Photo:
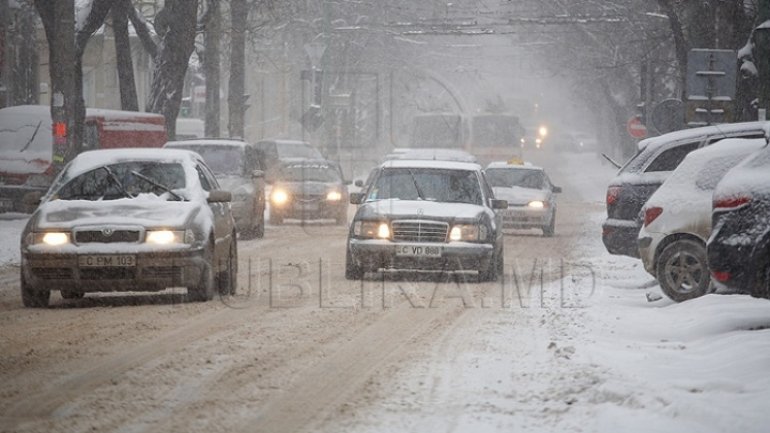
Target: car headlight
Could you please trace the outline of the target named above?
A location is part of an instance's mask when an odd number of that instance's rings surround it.
[[[175,243],[192,243],[193,237],[192,232],[189,230],[182,231],[166,230],[152,230],[146,232],[145,242],[148,243],[160,245],[165,245]]]
[[[281,189],[277,189],[272,192],[271,197],[271,202],[276,205],[280,206],[285,204],[289,201],[289,196],[287,192]]]
[[[372,238],[389,239],[391,235],[388,223],[376,221],[356,221],[353,226],[353,234],[358,237],[367,238]]]
[[[326,200],[329,201],[340,201],[342,198],[342,194],[338,191],[331,191],[327,193]]]
[[[37,244],[41,243],[50,246],[59,246],[70,243],[70,234],[66,232],[42,232],[40,233],[35,233],[33,239],[32,243]]]
[[[460,224],[452,227],[450,231],[449,238],[452,241],[472,241],[485,240],[488,234],[486,226],[473,224]]]
[[[536,201],[531,201],[528,203],[528,207],[537,209],[541,209],[545,207],[545,203],[544,202],[539,200],[534,200]]]

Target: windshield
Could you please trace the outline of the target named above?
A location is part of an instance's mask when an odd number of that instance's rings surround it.
[[[335,168],[327,165],[290,165],[283,168],[281,178],[284,180],[294,182],[340,182],[341,180],[339,173]]]
[[[483,202],[479,182],[475,172],[466,170],[428,169],[420,168],[392,168],[384,169],[369,193],[367,200],[397,199],[402,200],[425,200],[442,202],[480,204]]]
[[[176,199],[181,197],[173,191],[185,188],[185,176],[184,169],[181,164],[175,163],[152,161],[130,161],[103,166],[78,175],[68,181],[65,174],[62,179],[66,182],[54,195],[52,199],[69,200],[111,200],[125,198],[134,198],[141,194],[153,194],[167,198]]]
[[[488,169],[485,171],[487,179],[491,186],[496,187],[506,187],[504,188],[518,187],[534,189],[544,189],[545,185],[545,180],[543,172],[539,170],[521,169],[506,169]]]
[[[242,175],[243,152],[241,148],[233,146],[202,145],[191,145],[189,146],[172,146],[175,148],[182,148],[194,151],[201,155],[209,168],[217,175]]]

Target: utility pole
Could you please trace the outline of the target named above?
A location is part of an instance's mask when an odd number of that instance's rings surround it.
[[[759,26],[755,28],[754,33],[755,44],[753,56],[757,62],[759,89],[759,104],[760,114],[764,108],[765,117],[770,111],[770,0],[759,0],[758,18]]]

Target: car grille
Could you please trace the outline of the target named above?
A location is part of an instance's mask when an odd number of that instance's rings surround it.
[[[162,267],[149,267],[143,269],[142,274],[143,278],[159,279],[170,279],[174,281],[181,281],[182,277],[182,267],[176,266],[166,266]]]
[[[70,268],[32,268],[31,273],[36,277],[43,280],[68,280],[73,279],[73,270]]]
[[[114,243],[118,242],[129,243],[134,243],[139,242],[141,234],[139,230],[116,230],[112,231],[94,230],[75,231],[75,243]]]
[[[81,280],[121,280],[134,279],[136,275],[136,272],[134,268],[88,268],[79,270]]]
[[[295,199],[297,202],[304,203],[317,202],[322,200],[326,197],[322,195],[304,194],[297,194],[299,195],[295,195]]]
[[[431,221],[415,220],[392,221],[393,240],[398,241],[423,242],[446,242],[448,227],[448,223]]]

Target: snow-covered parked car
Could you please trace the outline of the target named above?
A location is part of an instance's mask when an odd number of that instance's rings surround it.
[[[718,184],[713,195],[713,230],[708,242],[708,258],[712,276],[717,285],[749,293],[754,297],[770,298],[770,144],[746,159],[727,173]],[[767,134],[770,138],[770,126]]]
[[[360,204],[350,228],[348,237],[345,276],[349,279],[361,279],[365,272],[375,272],[382,269],[448,271],[477,271],[481,281],[495,280],[503,271],[503,236],[500,218],[494,210],[507,208],[507,201],[494,199],[491,187],[486,183],[479,164],[425,160],[393,160],[382,164],[373,181],[364,192],[350,194],[351,204]]]
[[[216,178],[198,154],[184,150],[158,149],[91,150],[80,154],[63,169],[30,218],[21,236],[21,292],[24,305],[30,307],[47,307],[51,290],[59,290],[65,299],[83,297],[86,292],[117,291],[158,291],[168,287],[187,287],[190,300],[206,301],[212,298],[217,287],[222,294],[234,293],[237,281],[237,246],[233,219],[230,209],[231,193],[220,190]]]
[[[712,192],[721,178],[733,167],[765,144],[764,139],[725,139],[711,146],[691,152],[647,202],[643,208],[643,224],[638,237],[639,252],[646,270],[658,279],[662,290],[672,300],[679,302],[702,296],[712,288],[706,253],[706,242],[711,231],[711,214]]]
[[[553,236],[555,232],[556,206],[555,194],[561,192],[561,188],[553,185],[545,172],[543,168],[527,164],[522,164],[507,162],[492,162],[484,171],[488,182],[492,187],[496,198],[508,201],[508,208],[500,211],[504,228],[529,229],[542,229],[544,236]]]

